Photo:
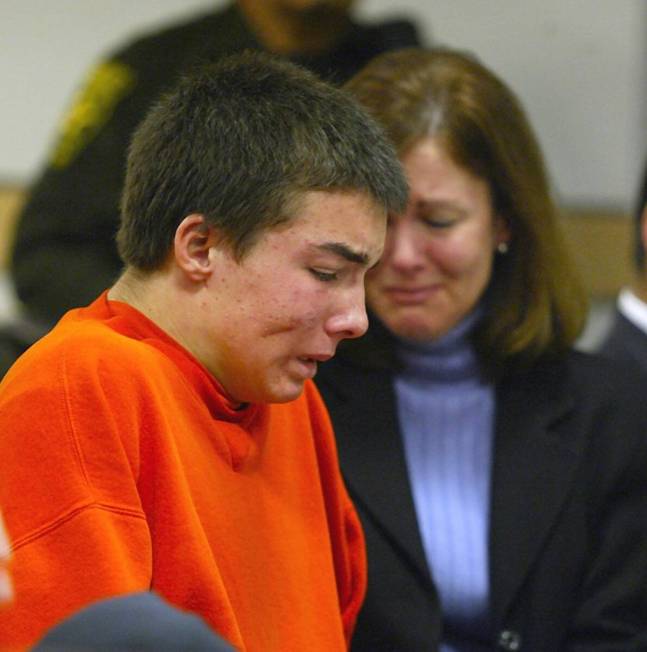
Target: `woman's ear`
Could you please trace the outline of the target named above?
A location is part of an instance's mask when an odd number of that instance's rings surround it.
[[[501,252],[507,252],[510,244],[511,236],[511,232],[507,220],[499,215],[494,218],[494,249]]]
[[[211,254],[212,249],[218,241],[216,229],[208,223],[202,214],[191,214],[184,218],[176,230],[174,241],[174,258],[179,268],[193,281],[201,282],[207,279],[213,272],[213,264],[214,258]]]

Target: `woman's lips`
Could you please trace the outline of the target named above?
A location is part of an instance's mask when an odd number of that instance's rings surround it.
[[[384,291],[391,300],[396,303],[402,305],[415,305],[423,303],[441,288],[441,284],[433,284],[431,285],[411,287],[401,286],[390,286],[385,288]]]

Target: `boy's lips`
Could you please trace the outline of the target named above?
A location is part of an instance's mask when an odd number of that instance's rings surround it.
[[[300,375],[302,375],[306,378],[313,378],[316,374],[319,362],[323,362],[329,359],[333,356],[333,353],[320,353],[311,355],[299,356],[296,358],[300,371]]]

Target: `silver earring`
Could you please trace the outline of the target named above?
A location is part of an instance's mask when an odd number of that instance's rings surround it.
[[[503,241],[499,243],[498,244],[496,248],[498,253],[501,254],[505,254],[509,251],[509,247],[507,243]]]

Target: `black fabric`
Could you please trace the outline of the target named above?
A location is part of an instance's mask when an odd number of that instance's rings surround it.
[[[0,381],[18,356],[19,356],[30,346],[48,330],[46,326],[24,318],[17,318],[14,320],[0,325]]]
[[[528,650],[534,652],[578,651],[587,652],[647,650],[647,405],[641,376],[597,356],[571,352],[559,360],[541,360],[528,372],[504,378],[496,387],[496,415],[490,523],[490,556],[492,648]],[[322,365],[315,380],[330,411],[336,434],[342,471],[365,528],[369,571],[368,592],[353,641],[354,652],[436,650],[442,635],[442,619],[437,595],[420,539],[398,422],[392,373],[384,363],[383,337],[376,353],[377,365],[364,365],[368,351],[365,341],[359,357],[350,342],[334,359]]]
[[[234,648],[214,633],[199,616],[177,609],[153,593],[136,593],[99,601],[81,610],[50,630],[41,641],[32,648],[33,652],[68,652],[73,651],[96,652],[132,651],[169,652],[194,651],[233,652]]]
[[[599,352],[606,357],[618,360],[624,363],[637,366],[647,376],[647,334],[635,325],[616,309],[614,320],[611,329],[599,347]]]
[[[69,308],[85,305],[114,282],[121,268],[114,239],[118,224],[119,203],[125,168],[126,151],[131,134],[153,101],[176,80],[179,75],[193,66],[245,49],[261,49],[235,6],[231,5],[217,12],[201,15],[187,22],[141,38],[113,54],[108,60],[122,63],[135,73],[135,86],[117,105],[110,119],[82,151],[64,169],[47,166],[33,186],[18,222],[11,264],[11,272],[18,295],[31,317],[51,325]],[[386,50],[420,44],[414,24],[404,20],[394,20],[370,26],[355,24],[335,50],[317,57],[293,57],[297,61],[335,83],[345,81],[374,56]]]

